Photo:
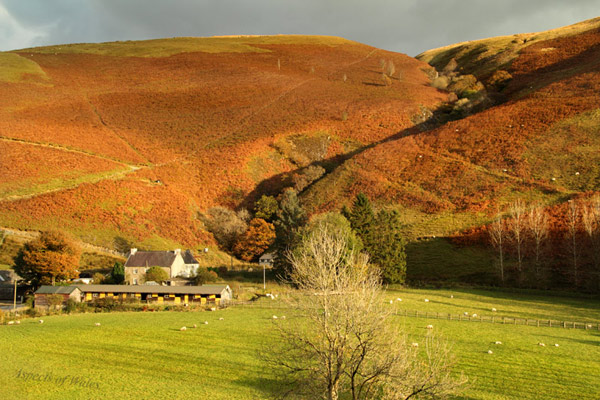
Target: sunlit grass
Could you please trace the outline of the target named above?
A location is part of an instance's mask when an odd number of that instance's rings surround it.
[[[0,399],[48,398],[53,399],[97,398],[151,398],[168,396],[172,398],[262,399],[272,397],[275,386],[275,374],[264,366],[258,355],[260,349],[274,341],[272,315],[293,314],[283,308],[279,300],[261,300],[259,306],[237,307],[215,312],[145,312],[90,314],[44,317],[44,325],[33,319],[24,320],[19,326],[0,326]],[[457,360],[456,371],[465,373],[470,380],[462,399],[518,399],[561,398],[596,399],[600,389],[600,380],[594,379],[600,366],[600,336],[598,331],[511,325],[403,317],[393,318],[409,335],[409,341],[422,342],[428,323],[451,344]],[[473,290],[389,290],[386,297],[395,299],[401,296],[403,301],[389,306],[443,312],[467,311],[484,313],[496,306],[498,314],[559,319],[572,315],[588,321],[600,321],[599,302],[580,298],[567,298]],[[26,380],[22,373],[39,373],[55,382]],[[57,379],[66,379],[66,383],[56,384]]]

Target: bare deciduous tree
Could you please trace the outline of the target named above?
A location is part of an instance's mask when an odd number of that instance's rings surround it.
[[[434,336],[425,341],[426,359],[417,357],[417,348],[408,345],[404,336],[395,328],[390,319],[392,308],[384,304],[379,274],[368,264],[366,256],[353,253],[342,230],[322,223],[302,243],[299,249],[289,255],[292,266],[290,277],[292,283],[297,289],[288,298],[289,304],[295,313],[295,317],[277,321],[275,325],[280,335],[282,348],[274,352],[271,345],[266,358],[290,385],[290,394],[302,398],[335,400],[341,397],[355,399],[381,398],[392,399],[407,399],[419,394],[444,398],[465,382],[464,378],[456,379],[450,376],[452,361],[447,347]]]
[[[500,213],[498,213],[496,218],[492,224],[490,224],[488,231],[492,245],[495,247],[499,254],[499,264],[500,276],[503,284],[505,280],[504,269],[504,245],[506,233],[504,223]]]
[[[527,216],[527,226],[534,245],[534,266],[536,279],[539,279],[541,270],[540,259],[544,243],[548,237],[549,226],[548,217],[546,213],[541,205],[537,205],[531,208]]]
[[[245,232],[247,228],[247,221],[249,217],[248,211],[244,209],[237,212],[231,210],[223,207],[213,207],[207,211],[206,215],[198,215],[206,227],[213,235],[222,248],[226,250],[231,250],[235,244],[239,236]]]
[[[567,220],[569,245],[572,258],[573,278],[575,287],[577,287],[579,283],[579,245],[578,238],[579,226],[578,222],[579,218],[579,208],[577,204],[574,200],[569,200],[567,211]]]
[[[385,72],[387,76],[391,77],[390,78],[395,74],[396,70],[396,68],[392,60],[391,60],[387,63]]]
[[[600,289],[600,196],[596,195],[591,201],[591,204],[583,207],[582,212],[582,224],[590,242],[594,271],[597,275],[597,284]]]
[[[519,274],[522,272],[523,248],[526,239],[525,208],[523,201],[517,200],[511,204],[510,209],[511,219],[509,223],[509,230],[511,234],[511,239],[515,247],[517,255],[517,266]]]

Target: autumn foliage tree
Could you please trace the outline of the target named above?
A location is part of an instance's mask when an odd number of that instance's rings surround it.
[[[260,218],[255,218],[250,221],[248,228],[245,233],[240,236],[234,248],[234,253],[240,258],[246,261],[251,261],[260,255],[272,245],[275,239],[275,229],[273,225]]]
[[[40,237],[27,243],[15,258],[14,267],[15,272],[25,280],[36,286],[43,284],[53,284],[57,281],[63,281],[72,279],[78,276],[78,269],[81,251],[78,245],[67,234],[57,231],[47,231],[41,233]]]

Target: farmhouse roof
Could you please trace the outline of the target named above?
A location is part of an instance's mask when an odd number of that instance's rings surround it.
[[[198,264],[198,262],[193,255],[189,249],[182,253],[182,255],[185,264]]]
[[[43,285],[34,293],[39,294],[70,294],[74,291],[78,289],[80,290],[78,286],[57,286]]]
[[[191,286],[170,286],[148,285],[78,285],[77,287],[84,293],[92,292],[105,293],[137,293],[176,294],[201,294],[208,295],[215,294],[220,294],[229,287],[226,285],[213,285]]]
[[[138,251],[129,256],[124,266],[127,267],[150,267],[154,266],[163,267],[171,267],[177,255],[173,252],[169,251]]]

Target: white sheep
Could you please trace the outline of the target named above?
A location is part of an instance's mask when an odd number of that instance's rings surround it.
[[[193,324],[193,328],[197,328],[197,325],[195,324]]]
[[[538,346],[545,347],[545,344],[541,342],[537,344],[540,345]]]
[[[452,295],[450,295],[450,298],[454,298],[454,296]]]
[[[208,323],[208,321],[204,321],[204,324],[207,325]]]
[[[95,326],[99,327],[100,325],[101,327],[101,323],[97,322],[96,321]]]
[[[20,320],[16,320],[15,323],[16,324],[18,325],[22,322]]]
[[[401,298],[397,298],[396,301],[401,302],[402,302],[402,299]]]
[[[419,344],[415,342],[414,342],[410,344],[412,345],[411,346],[415,348],[419,347]]]
[[[429,302],[429,299],[424,299],[424,302]]]
[[[391,300],[390,299],[389,304],[393,304],[393,300]]]
[[[559,347],[559,344],[557,343],[554,344],[555,347]]]
[[[466,316],[469,316],[469,313],[468,312],[464,312],[465,317]]]
[[[218,319],[221,320],[221,321],[225,319],[222,317]]]
[[[185,331],[188,329],[186,328],[188,327],[184,326],[180,328],[180,331]]]
[[[495,341],[495,344],[498,345],[502,345],[502,342],[500,341]]]
[[[473,316],[472,317],[476,318],[477,316],[477,314],[475,313],[471,315]]]
[[[12,325],[16,322],[14,321],[8,321],[7,323],[8,325]]]
[[[284,316],[281,316],[281,319],[286,319],[286,318],[285,314]]]
[[[278,318],[275,314],[274,316],[273,314],[272,319],[278,319]]]
[[[493,354],[493,351],[492,350],[488,350],[487,353],[489,354]]]
[[[44,320],[40,319],[39,322],[41,324],[45,323],[44,322]]]
[[[492,308],[491,310],[492,312],[496,312],[498,310],[496,308]]]
[[[210,310],[211,311],[216,311],[216,308],[215,307],[211,307]]]
[[[426,329],[433,329],[433,325],[428,325],[427,324]]]

